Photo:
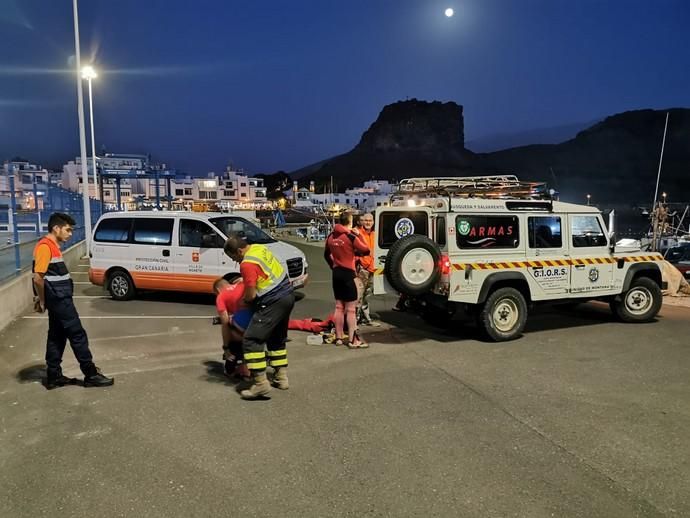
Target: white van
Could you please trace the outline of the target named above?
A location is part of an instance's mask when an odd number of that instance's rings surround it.
[[[115,300],[130,300],[138,289],[212,293],[214,280],[228,273],[239,271],[239,264],[225,255],[223,248],[227,235],[233,232],[243,237],[251,244],[265,244],[284,265],[295,288],[303,287],[308,277],[306,256],[298,248],[274,239],[246,218],[226,213],[158,212],[141,211],[137,212],[114,212],[104,214],[99,220],[93,233],[90,251],[89,279],[93,284],[106,287]]]

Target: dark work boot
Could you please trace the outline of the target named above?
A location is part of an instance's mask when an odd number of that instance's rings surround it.
[[[45,389],[50,390],[68,385],[76,385],[79,381],[75,378],[71,378],[64,376],[61,372],[58,374],[48,374],[45,381]]]
[[[104,387],[111,386],[115,383],[113,378],[109,378],[102,374],[100,370],[94,366],[89,369],[88,373],[85,373],[84,384],[85,387]]]

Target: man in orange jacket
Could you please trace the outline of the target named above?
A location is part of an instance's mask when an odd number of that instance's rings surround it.
[[[68,339],[84,375],[83,386],[88,387],[104,387],[113,385],[114,380],[105,376],[94,364],[86,333],[82,325],[76,308],[73,301],[73,283],[59,246],[71,239],[75,221],[69,214],[53,213],[48,220],[48,234],[39,240],[34,250],[34,259],[32,267],[35,298],[34,310],[39,313],[48,312],[48,333],[46,351],[47,376],[45,385],[48,390],[77,383],[77,379],[64,376],[61,367],[63,354]]]
[[[365,213],[359,217],[359,223],[361,224],[360,233],[361,238],[367,243],[369,250],[369,254],[358,257],[357,266],[357,274],[361,284],[358,303],[358,324],[366,326],[379,326],[380,324],[372,320],[370,315],[368,301],[369,296],[373,293],[373,276],[375,271],[374,260],[375,233],[374,228],[374,216],[370,213]]]

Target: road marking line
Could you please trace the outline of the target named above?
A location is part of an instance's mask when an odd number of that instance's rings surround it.
[[[211,320],[214,315],[200,316],[189,316],[191,315],[177,316],[163,315],[159,316],[145,315],[109,315],[107,316],[80,316],[80,319],[206,319]],[[47,316],[23,316],[22,319],[47,319]]]
[[[76,299],[107,299],[111,298],[111,297],[103,295],[98,296],[80,295],[75,295],[71,298]]]
[[[92,283],[91,282],[83,281],[73,281],[73,284],[78,285],[92,285]]]
[[[100,341],[117,340],[132,339],[153,337],[164,336],[175,336],[187,334],[195,334],[199,332],[195,331],[174,331],[172,332],[164,332],[150,333],[135,335],[115,336],[109,337],[93,338],[89,338],[90,342]]]

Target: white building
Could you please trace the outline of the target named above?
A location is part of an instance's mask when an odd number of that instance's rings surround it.
[[[310,182],[310,188],[299,188],[297,181],[293,182],[293,189],[286,191],[285,196],[292,200],[293,207],[301,209],[329,208],[333,206],[344,207],[349,207],[360,212],[369,212],[380,206],[387,206],[395,186],[384,180],[372,180],[364,183],[362,187],[348,189],[343,193],[325,193],[315,194],[314,189],[314,182]]]
[[[15,177],[15,183],[14,188],[17,204],[20,209],[34,210],[36,206],[34,198],[34,181],[36,184],[36,193],[38,196],[38,205],[42,209],[42,198],[46,193],[50,179],[53,173],[39,165],[33,164],[27,161],[8,161],[3,163],[2,169],[0,169],[0,197],[3,201],[3,206],[6,201],[9,205],[10,189],[10,184],[9,171],[13,170]]]
[[[212,172],[205,177],[199,178],[188,176],[171,178],[165,164],[153,165],[147,155],[121,154],[107,154],[102,157],[97,157],[97,181],[100,182],[99,173],[104,172],[103,191],[103,199],[106,204],[117,205],[117,185],[119,176],[121,206],[127,209],[134,209],[139,205],[154,206],[158,198],[162,207],[166,207],[169,197],[174,208],[182,209],[186,208],[191,209],[194,204],[213,204],[222,210],[240,206],[256,208],[267,204],[267,193],[261,178],[252,178],[240,172],[228,168],[224,174],[220,176]],[[68,189],[82,193],[81,161],[78,157],[63,166],[63,185]],[[93,197],[98,197],[98,187],[93,185],[92,158],[87,158],[89,194]],[[162,173],[157,180],[154,176],[157,170]]]
[[[117,181],[112,175],[120,175],[124,177],[120,179],[120,201],[124,204],[132,202],[135,195],[143,194],[145,179],[125,178],[124,176],[134,174],[144,175],[150,168],[149,157],[145,155],[133,154],[112,154],[108,153],[101,157],[96,157],[97,173],[96,179],[97,183],[94,185],[93,165],[91,156],[87,158],[88,193],[90,197],[99,198],[99,191],[100,173],[104,172],[103,189],[103,202],[108,203],[116,203],[117,199],[116,187]],[[70,161],[63,166],[62,184],[64,188],[80,193],[84,191],[82,178],[81,157],[76,157],[74,161]],[[161,166],[155,166],[164,168],[165,164]]]

